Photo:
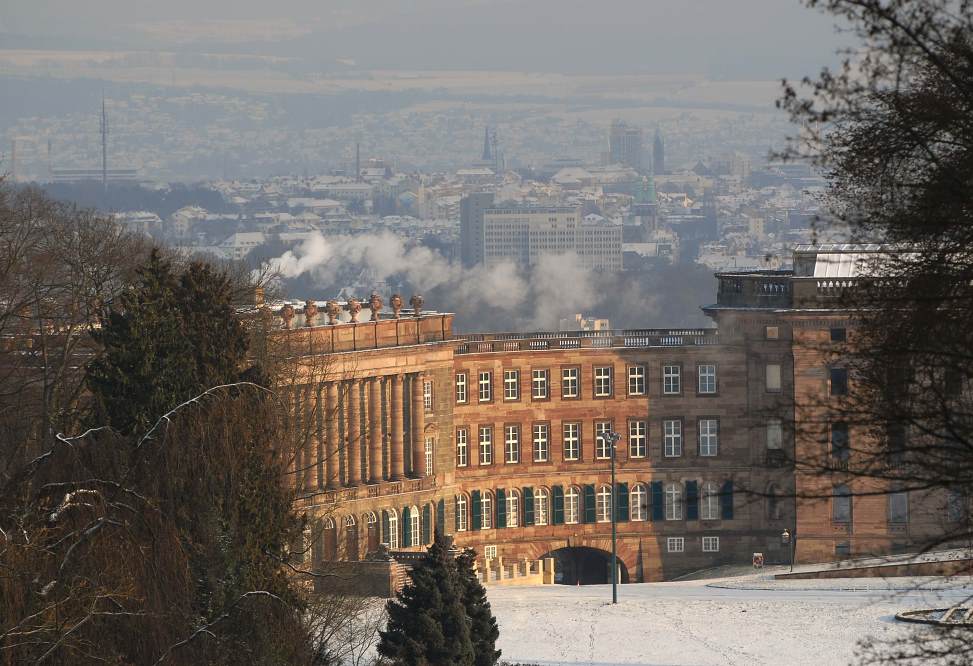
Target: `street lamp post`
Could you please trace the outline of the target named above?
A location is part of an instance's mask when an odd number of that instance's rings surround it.
[[[599,435],[603,442],[607,443],[610,448],[611,474],[611,503],[610,507],[611,513],[611,535],[612,553],[611,566],[612,588],[612,604],[617,604],[617,580],[618,576],[617,561],[617,511],[616,496],[617,492],[616,483],[615,465],[616,459],[616,443],[620,439],[620,435],[613,431],[607,431]]]
[[[794,558],[794,537],[790,531],[785,528],[781,535],[781,543],[787,547],[789,551],[789,555],[790,571],[793,572]]]

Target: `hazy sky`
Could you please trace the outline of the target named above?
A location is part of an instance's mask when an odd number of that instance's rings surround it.
[[[349,58],[364,67],[513,69],[537,71],[649,72],[700,72],[723,78],[775,78],[813,72],[830,58],[839,42],[830,18],[805,8],[798,0],[274,0],[1,0],[0,31],[17,47],[29,46],[32,38],[43,48],[131,48],[213,50],[287,55],[327,63],[336,58]]]

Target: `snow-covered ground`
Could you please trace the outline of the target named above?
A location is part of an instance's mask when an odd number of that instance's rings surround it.
[[[619,603],[610,605],[611,586],[561,586],[490,588],[487,593],[500,627],[501,660],[549,665],[582,664],[593,666],[731,665],[826,665],[854,663],[857,643],[863,637],[890,638],[933,628],[896,622],[893,615],[907,609],[943,607],[963,602],[973,596],[973,580],[965,577],[945,585],[942,579],[847,579],[774,581],[767,575],[619,586]]]

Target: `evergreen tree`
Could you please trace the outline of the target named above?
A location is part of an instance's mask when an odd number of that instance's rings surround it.
[[[470,625],[470,632],[475,656],[473,662],[475,666],[494,666],[500,658],[501,651],[496,649],[496,641],[499,636],[499,630],[486,595],[486,590],[477,578],[474,568],[476,554],[473,549],[465,549],[455,560],[458,578],[462,589],[462,599]]]
[[[402,666],[471,666],[476,663],[469,625],[463,601],[463,584],[460,580],[455,563],[448,551],[448,541],[438,531],[434,542],[428,549],[425,557],[416,564],[410,573],[410,579],[394,600],[389,600],[387,630],[380,632],[379,654]]]

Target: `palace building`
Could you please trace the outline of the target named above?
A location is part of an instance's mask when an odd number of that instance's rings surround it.
[[[358,300],[259,305],[295,351],[297,369],[290,395],[298,424],[309,434],[295,453],[292,471],[300,507],[313,522],[312,561],[364,559],[385,543],[393,552],[421,550],[438,528],[484,556],[512,560],[556,558],[561,583],[607,582],[612,511],[617,519],[620,571],[623,582],[659,581],[720,564],[749,562],[755,551],[771,562],[786,562],[793,554],[780,538],[785,528],[793,537],[798,563],[904,549],[935,532],[941,512],[902,493],[857,495],[853,482],[803,471],[793,462],[837,455],[825,441],[793,426],[807,404],[820,407],[850,389],[846,370],[828,366],[827,346],[846,344],[849,313],[834,308],[836,294],[853,280],[854,256],[870,249],[857,246],[800,246],[795,252],[795,270],[720,273],[716,303],[702,308],[716,326],[689,330],[635,330],[453,335],[451,315],[422,309],[422,299],[414,296],[407,311],[396,295],[388,308],[373,294],[366,317]],[[610,446],[600,433],[618,432],[615,485],[610,484]],[[819,497],[794,501],[813,490]]]

